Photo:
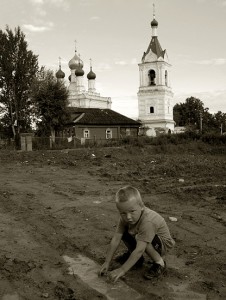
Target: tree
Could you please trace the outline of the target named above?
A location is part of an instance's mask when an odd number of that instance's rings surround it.
[[[185,103],[179,103],[174,106],[174,120],[177,126],[184,126],[188,128],[196,130],[198,129],[202,132],[222,133],[226,130],[226,114],[219,111],[215,114],[209,113],[209,109],[204,107],[203,102],[196,98],[191,97],[186,99]]]
[[[39,135],[51,135],[55,142],[55,131],[62,129],[64,125],[69,119],[69,113],[67,108],[68,104],[68,91],[63,82],[57,81],[52,71],[42,69],[42,73],[41,77],[37,78],[32,87],[31,99],[36,109],[37,121],[36,125],[39,133]]]
[[[221,113],[223,112],[219,111],[213,115],[216,131],[221,133],[221,134],[226,131],[226,113]]]
[[[32,107],[29,97],[29,90],[38,69],[38,57],[31,51],[27,49],[28,45],[25,39],[25,36],[19,27],[15,28],[14,33],[7,25],[5,33],[0,29],[0,103],[4,109],[1,120],[4,126],[8,131],[10,136],[14,137],[18,148],[19,144],[19,136],[21,131],[29,130],[31,126],[31,121],[30,114]]]
[[[208,112],[208,108],[204,108],[204,106],[203,102],[199,99],[194,97],[190,97],[185,100],[185,103],[176,104],[174,107],[174,119],[178,127],[179,126],[183,126],[201,130],[203,117],[204,115],[206,116]]]

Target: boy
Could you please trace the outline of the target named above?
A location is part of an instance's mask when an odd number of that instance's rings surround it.
[[[153,261],[153,264],[151,265],[149,271],[143,276],[147,279],[151,279],[159,276],[165,272],[166,266],[164,261],[164,257],[167,250],[173,247],[175,243],[171,236],[167,225],[164,219],[156,212],[145,207],[140,194],[138,190],[131,186],[125,186],[116,192],[116,206],[120,214],[120,219],[115,233],[111,241],[106,257],[105,261],[98,274],[102,275],[108,271],[111,260],[122,239],[129,251],[123,255],[118,259],[122,264],[120,268],[114,270],[109,273],[110,278],[115,282],[134,266],[142,265],[144,259],[142,254],[146,253]]]

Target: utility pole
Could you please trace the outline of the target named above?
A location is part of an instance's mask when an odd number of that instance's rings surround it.
[[[202,133],[202,123],[203,119],[202,116],[202,112],[200,112],[200,133]]]
[[[223,124],[222,122],[220,128],[221,132],[220,130],[222,136],[223,132]]]

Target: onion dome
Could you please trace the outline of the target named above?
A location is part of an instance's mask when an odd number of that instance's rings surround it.
[[[76,53],[75,51],[75,54],[73,58],[69,61],[68,65],[71,70],[77,69],[79,66],[79,64],[82,68],[83,67],[83,63],[82,61]]]
[[[84,69],[83,71],[82,66],[80,63],[78,67],[75,71],[75,75],[78,76],[83,76],[84,74]]]
[[[56,78],[59,79],[63,79],[65,77],[65,73],[61,70],[61,67],[56,73]]]
[[[87,75],[88,80],[91,80],[96,78],[96,74],[92,71],[92,67],[90,67],[90,71]]]
[[[151,23],[151,27],[157,27],[158,25],[158,23],[156,19],[153,19]]]

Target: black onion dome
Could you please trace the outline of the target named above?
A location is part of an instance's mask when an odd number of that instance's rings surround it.
[[[90,81],[91,80],[96,78],[96,74],[92,71],[92,68],[91,68],[89,74],[88,72],[87,77]]]
[[[65,77],[65,73],[60,69],[56,72],[56,78],[61,79],[63,79]]]
[[[78,76],[83,76],[84,74],[84,69],[83,71],[81,64],[75,71],[75,75]]]
[[[157,28],[158,24],[158,23],[156,19],[153,19],[151,23],[152,28],[153,27],[156,26]]]

